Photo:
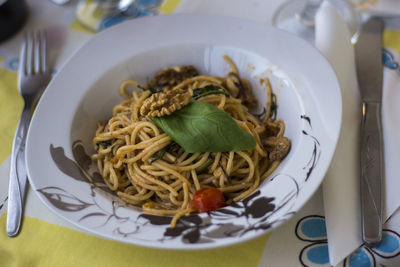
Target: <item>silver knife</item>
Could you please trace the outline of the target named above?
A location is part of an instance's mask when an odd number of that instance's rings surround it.
[[[384,173],[383,148],[381,116],[382,90],[383,75],[382,58],[381,54],[382,50],[382,33],[384,26],[383,20],[376,18],[372,18],[363,25],[355,50],[358,81],[361,95],[362,105],[361,139],[360,148],[361,177],[360,178],[361,200],[362,236],[365,243],[370,246],[373,246],[380,242],[382,237],[382,185]]]

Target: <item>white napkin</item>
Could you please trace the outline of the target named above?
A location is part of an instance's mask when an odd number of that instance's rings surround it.
[[[335,266],[362,244],[361,229],[359,185],[359,150],[360,108],[360,100],[356,73],[353,47],[350,42],[350,35],[345,23],[337,11],[328,1],[324,1],[316,16],[316,46],[328,59],[336,72],[341,88],[343,105],[342,128],[337,148],[331,165],[323,184],[324,206],[328,240],[330,263]],[[397,161],[400,157],[400,142],[397,135],[400,130],[400,92],[393,82],[400,80],[395,76],[399,74],[385,69],[384,73],[382,123],[383,121],[385,170],[385,183],[384,188],[385,202],[383,219],[387,220],[400,206],[400,195],[397,190],[400,186],[400,180],[397,176],[400,172],[400,166]]]
[[[384,219],[386,220],[396,212],[400,206],[400,196],[399,192],[400,186],[400,166],[399,162],[400,156],[400,104],[399,106],[400,100],[400,70],[384,68],[382,106],[382,121],[384,145],[385,175],[385,208]],[[385,20],[386,29],[393,29],[400,32],[400,16],[396,18],[389,18]],[[400,62],[399,54],[400,40],[397,36],[397,51],[390,51],[394,56],[393,60],[396,62]]]
[[[315,38],[316,47],[324,54],[331,64],[337,75],[341,89],[343,106],[342,127],[338,143],[334,157],[323,184],[324,207],[327,231],[330,262],[334,266],[339,263],[361,244],[360,206],[359,187],[359,133],[361,116],[360,111],[360,99],[356,74],[354,52],[353,46],[350,42],[350,34],[346,24],[330,2],[324,1],[316,15]]]

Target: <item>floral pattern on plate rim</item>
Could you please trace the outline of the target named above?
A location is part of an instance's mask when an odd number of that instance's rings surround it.
[[[313,147],[312,152],[306,164],[302,169],[304,176],[301,183],[289,175],[280,173],[273,175],[268,181],[272,181],[279,176],[288,178],[293,185],[292,190],[277,203],[276,198],[261,195],[260,189],[244,200],[212,212],[181,217],[174,228],[169,227],[172,218],[170,217],[152,215],[143,213],[138,216],[127,216],[119,214],[118,209],[130,206],[118,198],[105,184],[102,177],[95,167],[90,158],[86,153],[81,141],[77,140],[72,144],[73,160],[66,156],[63,148],[50,145],[50,153],[53,160],[59,170],[76,181],[87,183],[90,187],[90,200],[83,200],[59,187],[51,186],[41,188],[36,190],[54,207],[65,212],[81,212],[79,222],[95,218],[99,228],[112,223],[116,223],[112,233],[122,238],[139,238],[135,235],[148,225],[161,226],[165,229],[162,235],[155,241],[166,242],[180,238],[181,242],[187,244],[210,243],[222,238],[234,238],[241,237],[252,231],[264,231],[289,219],[295,212],[293,208],[297,197],[302,187],[308,180],[317,164],[321,154],[321,146],[317,138],[305,130],[302,130],[302,134],[312,139]],[[111,205],[104,205],[100,200],[99,195],[105,195],[111,198]],[[311,120],[308,116],[302,115],[301,119],[306,121],[305,125],[312,131]],[[272,216],[285,207],[286,212],[277,219]],[[237,218],[244,218],[243,223],[237,223]],[[128,224],[130,227],[119,227],[123,224]]]

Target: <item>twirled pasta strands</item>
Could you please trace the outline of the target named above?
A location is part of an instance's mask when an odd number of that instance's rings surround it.
[[[106,124],[99,124],[93,142],[97,153],[92,156],[98,167],[107,185],[111,190],[116,191],[118,196],[127,203],[141,205],[144,212],[159,215],[174,216],[170,225],[174,226],[179,218],[191,212],[190,203],[193,193],[203,187],[215,187],[222,191],[227,199],[227,203],[244,199],[257,189],[260,183],[268,177],[278,166],[280,161],[270,162],[267,151],[263,148],[262,139],[266,134],[265,120],[261,120],[249,113],[247,107],[242,104],[240,99],[222,94],[212,94],[201,97],[197,100],[209,103],[230,114],[242,129],[252,135],[256,141],[256,148],[249,151],[207,153],[186,153],[177,145],[172,149],[173,140],[160,129],[147,117],[140,115],[139,111],[141,106],[151,93],[149,90],[135,90],[130,94],[127,87],[140,88],[139,82],[128,80],[121,84],[120,93],[126,100],[114,107],[112,117]],[[189,78],[184,80],[174,87],[185,89],[192,93],[194,89],[212,85],[217,86],[228,92],[226,78],[213,76],[202,75]],[[279,129],[277,136],[282,136],[286,127],[282,120],[272,121]],[[269,81],[264,79],[268,94],[272,97],[272,91]],[[234,73],[239,74],[235,65],[229,58],[225,58],[231,66]],[[267,107],[267,117],[270,112]]]

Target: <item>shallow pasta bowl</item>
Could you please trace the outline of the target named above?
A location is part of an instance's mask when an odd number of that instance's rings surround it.
[[[138,19],[115,26],[96,35],[74,54],[54,78],[39,102],[28,133],[26,156],[28,174],[33,189],[48,208],[56,214],[87,232],[106,238],[143,246],[173,249],[196,249],[220,247],[246,241],[266,233],[281,225],[295,214],[310,198],[322,182],[334,152],[341,124],[341,100],[340,89],[334,72],[324,57],[305,41],[277,29],[253,22],[235,18],[203,15],[170,15]],[[223,58],[227,54],[236,64],[242,76],[251,81],[261,109],[268,100],[266,91],[260,86],[259,80],[268,76],[278,100],[278,117],[286,122],[286,135],[292,142],[291,151],[278,168],[260,186],[256,192],[246,199],[214,212],[195,214],[181,219],[175,228],[170,228],[170,218],[143,214],[140,207],[125,204],[107,189],[89,156],[94,152],[92,141],[98,121],[105,121],[111,116],[112,108],[122,100],[118,91],[119,85],[124,81],[132,78],[144,84],[157,70],[170,65],[193,65],[203,74],[224,76],[231,70]]]

